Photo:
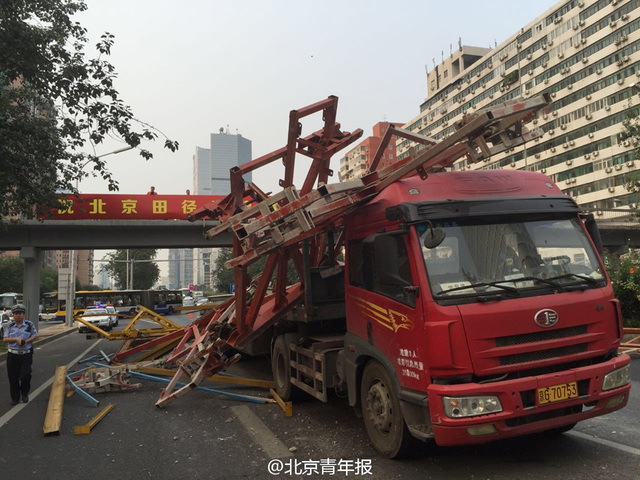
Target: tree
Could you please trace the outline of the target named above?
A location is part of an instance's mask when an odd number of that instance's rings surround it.
[[[23,291],[23,282],[24,262],[21,258],[15,257],[9,257],[5,258],[0,258],[0,292],[15,292],[19,293]]]
[[[605,260],[605,264],[608,272],[611,279],[615,297],[619,300],[625,327],[635,327],[640,326],[640,252],[634,249],[630,249],[629,253],[619,257],[614,255],[606,255]]]
[[[233,269],[226,269],[224,263],[233,258],[232,251],[230,248],[221,248],[218,256],[215,261],[213,274],[214,284],[214,289],[221,293],[229,293],[231,284],[234,280],[234,276]],[[252,279],[263,271],[267,260],[267,255],[261,257],[248,267],[247,272],[250,279]],[[297,272],[291,259],[287,266],[287,284],[290,285],[297,283],[299,281]],[[277,272],[277,267],[272,276],[273,281]]]
[[[59,206],[57,191],[74,191],[74,180],[88,175],[83,168],[86,164],[93,175],[103,177],[111,191],[118,190],[118,184],[98,155],[83,153],[84,149],[93,149],[108,137],[120,139],[124,144],[137,148],[144,159],[152,159],[152,152],[140,147],[144,140],[155,140],[159,133],[165,138],[164,146],[172,151],[178,149],[178,143],[169,139],[153,127],[135,118],[129,106],[124,103],[114,85],[116,74],[114,67],[106,60],[114,43],[114,36],[105,32],[97,44],[95,58],[88,58],[84,50],[88,42],[86,29],[72,19],[73,15],[88,9],[84,0],[14,0],[0,3],[0,169],[3,173],[0,177],[0,217],[22,215],[28,218],[45,213],[53,206]]]
[[[0,292],[23,292],[24,270],[24,260],[18,257],[8,257],[6,258],[0,258]],[[57,290],[58,288],[58,274],[57,270],[49,268],[42,268],[40,272],[40,294]]]
[[[133,269],[133,282],[131,286],[132,289],[149,289],[155,284],[159,277],[159,269],[156,263],[151,261],[156,257],[157,249],[139,249],[133,250],[129,249],[129,255],[130,265]],[[127,282],[127,250],[117,250],[116,252],[107,255],[108,261],[101,269],[109,272],[114,279],[118,287],[122,289],[126,288]]]
[[[46,292],[50,292],[58,290],[58,271],[54,269],[50,268],[42,268],[40,274],[40,293],[41,295]]]
[[[224,263],[232,258],[232,250],[229,248],[221,248],[217,257],[215,260],[215,264],[213,273],[214,287],[215,290],[221,293],[229,293],[231,284],[234,280],[233,270],[224,268]]]

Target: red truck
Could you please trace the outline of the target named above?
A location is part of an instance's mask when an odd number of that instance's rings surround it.
[[[325,402],[333,388],[347,393],[349,404],[361,411],[369,438],[379,453],[391,457],[401,456],[415,439],[434,439],[440,445],[474,444],[536,432],[558,433],[569,430],[579,421],[625,407],[630,391],[630,358],[617,352],[622,334],[622,315],[601,259],[601,245],[593,216],[581,214],[579,207],[543,174],[513,170],[442,171],[461,156],[473,163],[536,138],[540,133],[522,126],[551,101],[545,96],[509,102],[464,117],[453,134],[440,142],[391,126],[363,179],[328,185],[330,155],[358,138],[361,132],[342,132],[335,122],[336,97],[290,113],[289,145],[231,171],[231,195],[194,214],[193,218],[217,218],[222,222],[207,233],[210,238],[226,231],[233,233],[234,258],[226,264],[234,269],[235,297],[190,327],[170,358],[180,369],[158,401],[158,407],[183,393],[208,374],[223,369],[238,358],[229,347],[250,353],[270,351],[276,391],[286,401],[302,390]],[[285,166],[282,193],[270,197],[253,184],[245,185],[241,175],[281,158]],[[378,162],[392,134],[404,136],[422,145],[396,164],[377,171]],[[294,153],[309,155],[313,161],[300,192],[292,186]],[[325,128],[302,139],[300,117],[322,110]],[[250,283],[245,267],[262,256],[268,256],[261,277]],[[286,283],[287,264],[293,264],[300,281],[292,286]],[[185,373],[192,377],[190,384],[175,391],[179,377]]]
[[[596,247],[599,242],[593,218],[580,219],[578,206],[544,175],[530,172],[496,170],[433,174],[425,181],[415,177],[394,183],[346,218],[344,293],[347,317],[343,345],[336,355],[338,385],[346,385],[350,405],[361,407],[368,435],[378,452],[394,457],[407,448],[411,436],[423,439],[433,438],[441,446],[479,443],[535,432],[562,432],[570,429],[579,421],[620,409],[628,402],[630,358],[617,352],[622,332],[621,312]],[[273,368],[280,393],[288,395],[283,369]],[[286,364],[286,351],[275,351],[274,364],[282,357]],[[298,342],[304,337],[299,333],[290,339]],[[313,349],[313,342],[307,340],[306,349]]]

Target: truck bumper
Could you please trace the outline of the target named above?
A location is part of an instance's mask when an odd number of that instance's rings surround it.
[[[427,388],[432,425],[436,442],[440,445],[464,445],[481,443],[553,429],[621,409],[627,404],[631,383],[606,391],[602,390],[603,377],[607,374],[630,363],[630,357],[623,354],[604,363],[548,374],[498,382],[482,384],[431,385]],[[503,410],[499,413],[461,418],[450,418],[445,415],[442,396],[457,397],[475,395],[493,395],[499,397]],[[576,381],[578,385],[578,398],[541,405],[537,404],[537,389],[543,387]]]

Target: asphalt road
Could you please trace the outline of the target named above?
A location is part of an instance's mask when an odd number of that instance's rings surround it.
[[[49,386],[55,367],[104,351],[110,353],[116,350],[119,342],[86,340],[84,335],[72,334],[36,348],[31,402],[15,407],[10,406],[6,374],[0,373],[0,471],[3,478],[41,478],[58,480],[80,478],[142,478],[165,479],[185,478],[222,479],[257,478],[326,478],[481,479],[637,479],[640,454],[640,357],[632,362],[632,396],[628,406],[620,411],[581,423],[570,433],[556,437],[537,435],[471,447],[439,447],[433,444],[423,444],[410,459],[394,461],[379,457],[368,441],[362,421],[349,408],[345,399],[333,397],[327,405],[311,399],[294,404],[294,416],[288,419],[277,406],[246,403],[199,391],[192,391],[161,410],[154,407],[163,384],[143,380],[141,389],[132,392],[99,394],[101,408],[95,408],[76,394],[65,400],[61,435],[43,437],[42,428],[50,390]],[[270,378],[268,361],[262,358],[244,359],[232,368],[231,373],[262,378]],[[111,401],[117,405],[88,435],[73,436],[73,426],[85,424]],[[280,457],[282,468],[298,466],[298,475],[282,473],[274,476],[268,473],[269,461]],[[355,475],[357,461],[371,469],[371,475]],[[192,320],[185,315],[171,317],[184,325]],[[316,475],[302,475],[304,468],[318,471]],[[250,390],[242,393],[264,395],[260,391]],[[80,367],[71,365],[70,371]]]

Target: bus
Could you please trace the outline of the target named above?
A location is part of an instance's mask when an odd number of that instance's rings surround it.
[[[178,290],[103,290],[99,291],[77,291],[75,295],[74,316],[83,314],[88,309],[93,307],[110,305],[114,306],[117,312],[134,315],[136,306],[141,305],[161,315],[168,315],[177,312],[176,308],[182,306],[182,293]],[[57,301],[56,320],[64,321],[66,313],[66,299],[58,297]]]
[[[0,314],[5,308],[9,310],[15,305],[19,303],[23,303],[23,294],[11,292],[7,292],[0,294]]]
[[[42,294],[40,302],[42,306],[42,313],[47,314],[53,314],[57,313],[58,309],[58,294],[57,290],[52,292],[46,292]]]

